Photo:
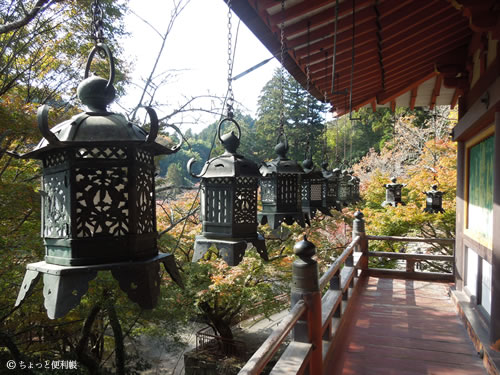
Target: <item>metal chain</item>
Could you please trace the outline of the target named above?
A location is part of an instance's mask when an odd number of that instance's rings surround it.
[[[91,6],[92,15],[91,34],[92,39],[97,43],[103,43],[105,39],[104,34],[103,17],[104,13],[99,0],[94,0]]]
[[[227,0],[228,9],[227,18],[228,20],[227,24],[228,32],[228,44],[227,49],[228,57],[227,61],[228,67],[228,86],[227,107],[228,117],[233,119],[234,114],[233,110],[234,100],[234,94],[232,84],[233,57],[232,54],[232,15],[231,0]]]
[[[285,17],[285,0],[281,0],[281,14],[282,20],[280,28],[280,45],[281,49],[280,56],[280,101],[279,105],[280,109],[279,120],[279,135],[282,135],[284,132],[284,82],[285,78],[284,71],[284,62],[285,50],[284,39]]]

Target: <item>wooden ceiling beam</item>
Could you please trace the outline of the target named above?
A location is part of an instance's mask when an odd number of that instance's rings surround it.
[[[410,64],[414,61],[428,59],[429,63],[434,63],[439,57],[452,51],[465,44],[469,38],[467,34],[464,35],[460,30],[453,34],[453,38],[445,41],[439,40],[429,44],[425,50],[417,50],[413,51],[411,50],[406,53],[396,54],[392,56],[385,58],[385,67],[386,71],[390,71],[392,67],[404,64]]]
[[[363,82],[367,82],[373,80],[381,80],[380,67],[377,66],[375,69],[371,69],[371,68],[355,73],[353,81],[357,83]],[[350,75],[346,75],[341,79],[337,78],[335,81],[335,86],[339,88],[344,88],[349,86],[350,82]],[[327,83],[331,87],[331,74],[325,76],[314,81],[314,82],[319,84],[317,85],[323,89]]]
[[[384,17],[388,17],[395,13],[399,11],[404,13],[404,9],[412,4],[415,1],[409,0],[402,0],[398,1],[387,1],[381,2],[381,3],[378,7],[378,11],[380,15],[380,16],[381,21]]]
[[[285,9],[285,23],[288,22],[293,21],[293,19],[303,16],[303,15],[314,11],[318,9],[329,5],[333,8],[335,3],[330,0],[307,0],[291,6]],[[269,17],[271,25],[278,25],[282,23],[282,15],[280,10],[278,13]]]
[[[397,88],[390,91],[386,91],[377,95],[377,103],[382,104],[382,105],[387,103],[402,95],[413,88],[418,86],[435,76],[438,73],[434,72],[428,72],[427,73],[423,73],[420,77],[415,79],[406,81],[406,82],[399,84]]]
[[[398,38],[400,34],[411,28],[413,29],[418,28],[419,24],[430,18],[435,18],[434,15],[440,13],[449,6],[445,3],[426,1],[413,1],[405,6],[405,7],[387,16],[384,14],[384,10],[380,10],[380,22],[383,40],[391,38]],[[408,22],[411,18],[412,22]]]
[[[420,66],[413,69],[402,72],[397,75],[393,76],[392,80],[390,80],[386,86],[385,91],[389,92],[400,87],[401,87],[401,82],[406,82],[413,77],[418,78],[425,74],[430,73],[438,74],[438,73],[424,65],[425,66]],[[406,91],[410,91],[414,87],[411,84]]]
[[[362,60],[376,55],[378,58],[377,47],[377,43],[375,38],[373,41],[368,41],[362,45],[358,45],[355,50],[355,60]],[[328,55],[327,53],[326,66],[324,55],[322,60],[314,64],[311,64],[310,68],[311,72],[324,71],[325,69],[332,70],[333,63],[332,54]],[[347,62],[351,63],[352,59],[352,54],[346,54],[338,55],[337,53],[336,63],[336,67]],[[303,61],[308,59],[304,59]]]
[[[431,35],[435,37],[441,30],[444,27],[451,24],[456,24],[456,18],[457,17],[448,13],[444,13],[444,17],[441,13],[436,16],[432,16],[423,23],[418,28],[414,28],[413,26],[399,32],[397,38],[394,38],[391,31],[383,29],[381,33],[382,43],[382,48],[394,47],[403,44],[407,44],[411,43],[411,40],[418,36],[422,39],[422,35]]]
[[[375,23],[364,23],[363,25],[356,29],[355,41],[356,43],[374,39],[374,34],[376,31],[376,27]],[[337,35],[337,55],[350,51],[352,43],[352,33],[350,30]],[[331,35],[319,41],[311,41],[309,50],[312,54],[326,48],[333,48],[333,36]],[[307,45],[298,48],[294,48],[294,54],[297,60],[306,57],[308,53]],[[289,48],[288,43],[287,46]],[[365,35],[370,34],[372,35]]]
[[[362,67],[365,65],[371,65],[374,61],[378,62],[379,57],[375,50],[370,53],[363,54],[363,59],[359,59],[355,60],[355,67]],[[311,75],[312,79],[317,79],[323,76],[332,74],[332,64],[328,64],[325,69],[325,65],[317,64],[316,67],[321,69],[315,69]],[[347,69],[351,70],[352,62],[352,58],[346,59],[348,58],[336,62],[336,67],[335,72],[339,74]]]
[[[285,38],[292,38],[307,31],[308,20],[313,25],[318,26],[326,24],[330,25],[332,30],[334,30],[335,14],[335,6],[330,10],[324,11],[306,19],[285,27]],[[337,33],[342,32],[352,27],[352,17],[344,17],[352,13],[352,6],[350,2],[344,2],[339,5],[339,18],[337,28]],[[356,12],[356,18],[357,22],[362,23],[371,18],[375,19],[376,15],[373,7],[369,7]],[[373,4],[375,0],[367,0],[359,1],[356,2],[357,7],[367,6]]]
[[[457,28],[455,24],[450,23],[443,26],[440,24],[435,30],[435,32],[441,32],[446,33],[449,37],[438,37],[432,34],[428,34],[424,35],[416,34],[412,37],[406,40],[404,46],[397,43],[385,45],[382,46],[382,51],[384,59],[388,58],[392,55],[400,55],[404,56],[407,52],[419,52],[428,50],[429,46],[434,46],[447,41],[452,41],[456,35],[457,38],[462,34],[467,35],[467,28]]]

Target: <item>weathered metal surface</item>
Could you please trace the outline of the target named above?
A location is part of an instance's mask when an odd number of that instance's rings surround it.
[[[382,204],[383,208],[389,205],[395,207],[399,204],[406,205],[406,203],[402,201],[402,188],[407,184],[401,184],[397,183],[397,178],[393,177],[390,184],[386,184],[382,185],[386,188],[386,199]]]
[[[94,279],[99,271],[111,270],[114,278],[118,280],[121,288],[129,295],[130,299],[137,303],[144,309],[152,309],[156,304],[160,286],[159,269],[159,262],[163,263],[174,281],[182,287],[182,282],[172,254],[159,254],[153,258],[136,262],[127,262],[82,266],[64,266],[41,262],[28,264],[26,274],[16,302],[16,307],[20,304],[33,288],[43,274],[44,285],[43,292],[48,316],[52,319],[59,318],[65,315],[72,309],[78,305],[83,295],[87,292],[89,282]]]
[[[426,196],[426,207],[424,208],[424,212],[435,213],[443,213],[446,211],[442,207],[443,192],[438,190],[437,189],[438,185],[434,184],[429,191],[423,192]]]
[[[283,132],[278,138],[275,148],[278,157],[270,162],[264,162],[260,168],[261,177],[260,181],[262,209],[258,214],[259,223],[263,225],[268,224],[272,229],[276,229],[283,223],[290,225],[295,222],[304,228],[309,219],[302,211],[301,186],[301,182],[304,171],[297,162],[289,159],[286,156],[288,149],[288,142],[285,134]]]
[[[196,175],[191,171],[195,159],[190,159],[187,165],[188,170],[192,176],[201,178],[200,217],[202,224],[202,235],[195,238],[193,263],[201,259],[212,245],[216,246],[224,260],[231,265],[237,265],[243,257],[248,244],[253,244],[257,249],[262,257],[267,260],[267,252],[264,239],[257,233],[257,198],[259,171],[258,166],[253,162],[236,153],[240,143],[241,131],[239,125],[231,116],[222,120],[218,126],[218,138],[226,150],[223,155],[213,158],[206,162],[200,174]],[[237,127],[238,137],[232,132],[221,136],[221,127],[226,122],[231,122]]]

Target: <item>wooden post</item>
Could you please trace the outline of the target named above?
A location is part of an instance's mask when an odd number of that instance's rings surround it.
[[[415,262],[417,262],[413,259],[406,259],[406,272],[415,272]]]
[[[291,301],[292,307],[300,300],[304,300],[307,306],[307,310],[305,316],[301,317],[294,327],[292,336],[294,341],[312,343],[312,351],[309,363],[309,375],[322,375],[323,371],[322,354],[322,322],[321,299],[321,292],[319,289],[319,274],[317,261],[311,258],[317,253],[315,247],[304,235],[304,240],[297,243],[294,247],[294,252],[300,258],[294,261],[292,268],[292,280]]]
[[[361,211],[357,211],[354,215],[355,218],[353,222],[353,228],[352,235],[353,239],[359,236],[360,238],[359,247],[362,254],[362,258],[359,263],[361,268],[362,272],[368,271],[368,239],[366,238],[365,225],[364,215]]]
[[[490,339],[492,348],[500,352],[500,234],[498,230],[500,226],[500,173],[498,173],[500,170],[500,112],[495,112],[495,145],[494,168],[494,178],[493,227],[492,262],[491,298]]]

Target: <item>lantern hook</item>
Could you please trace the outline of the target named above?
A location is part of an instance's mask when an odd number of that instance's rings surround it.
[[[287,134],[283,132],[285,131],[280,131],[280,132],[277,139],[277,143],[275,147],[275,151],[281,159],[282,158],[286,158],[286,152],[287,154],[289,148],[288,141],[286,135]],[[281,137],[283,137],[283,142],[280,142]]]
[[[240,144],[241,134],[241,129],[238,123],[231,117],[226,117],[220,121],[218,126],[217,133],[218,138],[221,143],[225,148],[227,152],[231,153],[235,153]],[[235,135],[233,131],[230,132],[221,136],[221,132],[222,126],[226,121],[232,122],[236,127],[238,131],[238,136]]]
[[[158,117],[156,111],[152,107],[148,106],[142,106],[147,112],[150,118],[150,130],[148,135],[145,141],[147,143],[153,143],[156,139],[158,134],[159,128],[159,122]],[[171,151],[175,151],[181,147],[183,143],[184,138],[179,128],[174,125],[170,124],[165,125],[172,128],[180,135],[180,140],[178,144],[172,147]]]
[[[113,85],[115,76],[115,72],[114,59],[112,55],[111,51],[107,45],[103,43],[97,43],[92,50],[89,55],[87,60],[84,77],[85,79],[89,77],[91,63],[95,55],[99,51],[104,51],[109,61],[109,76],[107,84],[105,89],[108,90]]]
[[[38,126],[40,131],[45,139],[47,140],[49,144],[56,146],[61,144],[61,142],[53,132],[49,129],[48,124],[48,112],[50,108],[48,105],[43,105],[38,108],[37,115]]]

